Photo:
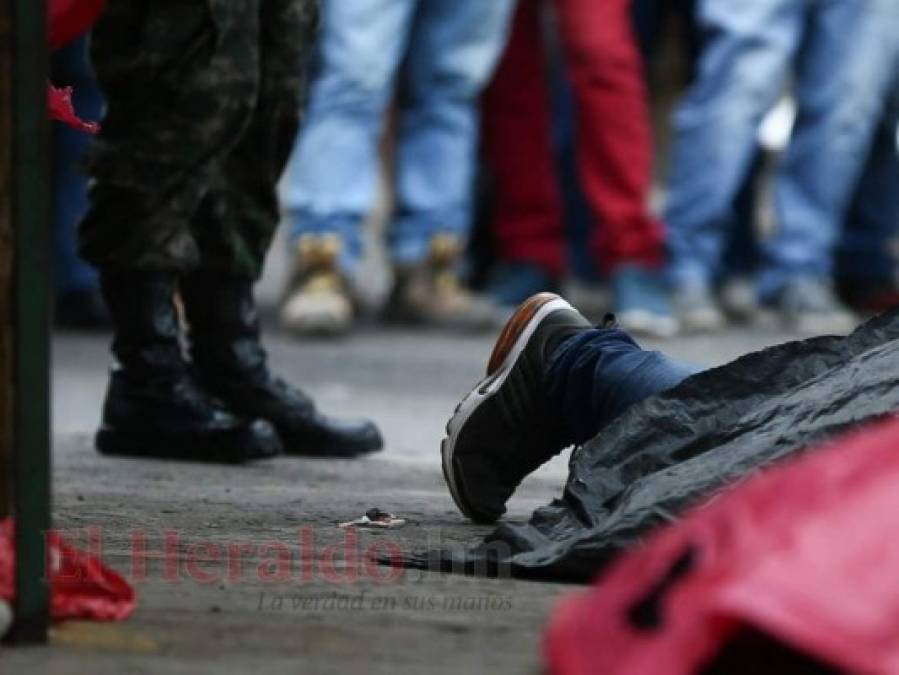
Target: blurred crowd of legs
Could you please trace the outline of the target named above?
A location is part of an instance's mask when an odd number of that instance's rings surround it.
[[[805,333],[848,332],[862,315],[899,303],[899,2],[884,0],[324,0],[304,119],[280,190],[290,269],[279,313],[284,327],[299,335],[345,333],[363,312],[359,299],[373,213],[387,202],[384,236],[392,283],[378,315],[386,320],[451,329],[490,330],[532,293],[576,284],[598,311],[613,310],[626,330],[656,336],[723,329],[729,322],[758,323]],[[55,143],[57,321],[81,329],[105,325],[96,273],[76,254],[75,229],[87,207],[84,161],[91,139],[57,125]],[[98,119],[103,105],[80,42],[54,55],[54,81],[75,86],[75,106],[83,118]]]

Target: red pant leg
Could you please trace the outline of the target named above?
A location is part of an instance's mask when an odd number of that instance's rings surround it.
[[[533,262],[542,266],[553,276],[560,276],[564,266],[564,250],[562,201],[555,171],[551,135],[550,102],[540,20],[543,0],[521,0],[513,24],[509,44],[493,80],[483,96],[483,144],[486,162],[495,180],[495,212],[492,226],[501,260]]]
[[[607,272],[624,263],[660,264],[663,256],[664,235],[662,226],[650,213],[649,206],[652,166],[652,138],[643,68],[634,37],[629,0],[555,0],[566,58],[578,110],[577,128],[578,168],[584,192],[600,223],[591,244],[603,270]]]

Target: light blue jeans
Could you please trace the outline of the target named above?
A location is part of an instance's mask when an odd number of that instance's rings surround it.
[[[826,279],[832,275],[834,249],[887,96],[899,53],[899,2],[895,0],[699,0],[698,18],[704,41],[697,78],[675,114],[675,139],[667,213],[674,283],[709,282],[717,272],[732,219],[731,206],[754,156],[760,119],[772,108],[792,76],[799,112],[791,143],[777,170],[774,189],[777,230],[762,243],[764,261],[759,285],[762,296],[770,299],[790,280],[802,276]]]
[[[308,111],[285,178],[282,196],[290,222],[292,240],[306,233],[337,233],[345,239],[344,265],[351,268],[361,253],[360,225],[376,199],[379,141],[386,111],[395,94],[399,109],[396,149],[396,214],[390,233],[391,250],[396,262],[412,262],[424,257],[434,234],[449,233],[464,239],[471,225],[476,144],[478,140],[478,99],[504,48],[514,0],[323,0],[322,9],[323,24],[312,83]]]

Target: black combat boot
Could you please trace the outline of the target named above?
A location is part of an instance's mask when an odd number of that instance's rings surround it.
[[[103,412],[102,425],[96,437],[96,447],[103,454],[167,458],[215,462],[239,462],[276,456],[282,449],[276,432],[268,422],[253,418],[241,418],[226,409],[197,383],[181,353],[177,314],[174,304],[175,278],[169,274],[106,270],[101,275],[102,291],[114,323],[115,333],[112,350],[118,361],[113,368]]]
[[[267,365],[267,356],[260,343],[260,329],[250,281],[205,273],[198,273],[182,280],[181,290],[190,329],[191,355],[197,373],[203,385],[239,414],[266,419],[277,429],[287,454],[329,457],[350,457],[379,450],[383,443],[377,427],[369,421],[341,421],[320,414],[309,397],[271,374]]]

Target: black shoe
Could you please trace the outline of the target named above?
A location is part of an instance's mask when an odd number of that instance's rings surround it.
[[[463,514],[477,522],[493,522],[505,512],[505,504],[524,478],[571,443],[549,411],[543,388],[545,368],[552,351],[566,338],[591,327],[586,319],[559,296],[547,292],[532,297],[519,307],[507,323],[495,345],[487,370],[487,376],[459,405],[447,426],[448,435],[441,444],[444,476],[454,501]]]
[[[259,419],[249,422],[235,416],[201,389],[189,375],[174,377],[165,376],[155,380],[131,378],[126,369],[117,368],[112,372],[101,427],[96,436],[96,449],[103,454],[224,463],[239,463],[278,456],[282,449],[280,439],[271,424]]]
[[[96,448],[103,454],[232,463],[267,458],[279,454],[282,445],[271,424],[261,420],[247,421],[232,414],[197,384],[182,356],[178,339],[178,322],[173,300],[175,285],[172,275],[106,271],[101,276],[102,290],[115,325],[113,351],[118,361],[112,372],[104,408],[101,427],[96,436]]]
[[[351,457],[380,450],[384,444],[376,425],[367,421],[345,421],[333,419],[319,413],[309,397],[271,374],[267,365],[267,357],[259,338],[259,324],[250,281],[196,273],[182,281],[181,290],[190,329],[192,359],[203,386],[220,398],[233,410],[245,416],[262,418],[272,423],[283,441],[286,453],[295,455],[329,457]]]

